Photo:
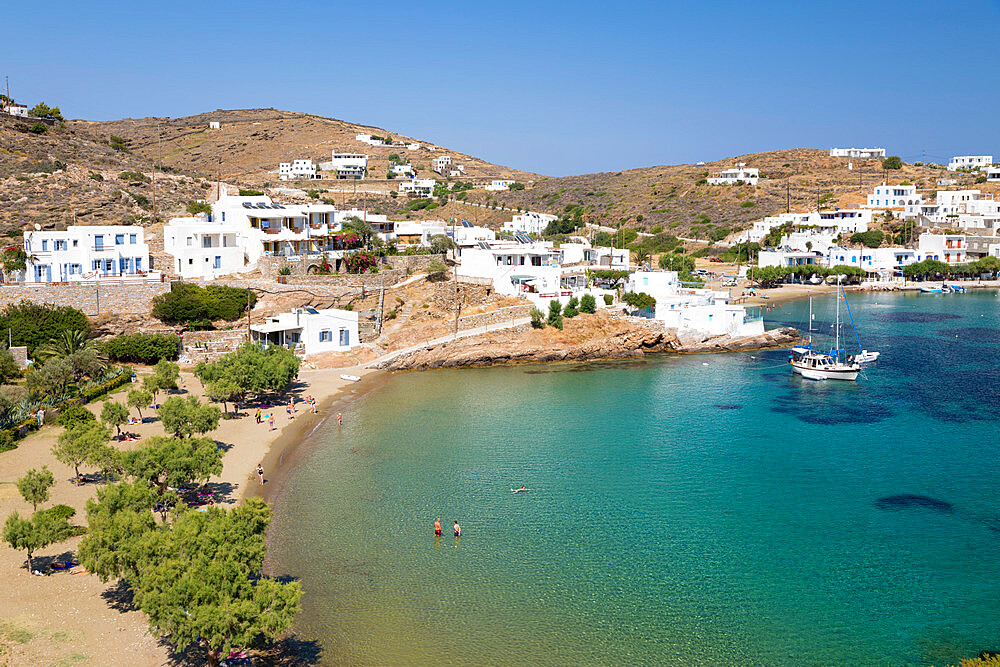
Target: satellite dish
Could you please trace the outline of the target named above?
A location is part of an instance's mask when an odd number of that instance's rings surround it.
[[[37,231],[39,231],[41,230],[41,226],[39,223],[35,223],[34,225],[34,229]]]

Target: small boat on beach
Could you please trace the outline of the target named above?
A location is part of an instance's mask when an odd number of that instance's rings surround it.
[[[361,381],[361,377],[352,375],[345,374],[341,374],[339,377],[344,380],[355,382]]]
[[[940,287],[928,286],[921,286],[919,290],[923,293],[934,294],[942,294],[944,290]]]
[[[948,285],[949,289],[953,292],[958,293],[964,293],[968,290],[963,286],[957,285]]]

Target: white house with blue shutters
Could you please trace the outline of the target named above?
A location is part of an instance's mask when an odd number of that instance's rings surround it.
[[[335,309],[318,309],[308,306],[267,318],[263,324],[250,326],[251,341],[261,344],[272,344],[290,347],[298,354],[305,357],[330,352],[345,352],[360,344],[359,335],[359,316],[357,312]]]
[[[113,279],[160,279],[160,273],[151,271],[148,246],[144,238],[144,229],[139,226],[77,226],[69,226],[65,231],[28,231],[24,233],[24,248],[29,257],[29,261],[23,280],[29,283],[51,283]]]

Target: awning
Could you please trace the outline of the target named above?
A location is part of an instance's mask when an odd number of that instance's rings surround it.
[[[279,323],[270,322],[262,325],[251,325],[250,329],[255,332],[265,334],[283,331],[299,331],[303,328],[301,326],[287,325],[283,325]]]

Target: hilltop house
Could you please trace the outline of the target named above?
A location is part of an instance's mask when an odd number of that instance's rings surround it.
[[[830,157],[842,157],[860,159],[883,159],[887,156],[884,148],[831,148],[829,153]]]
[[[208,128],[211,129],[221,129],[221,123],[218,121],[209,121]]]
[[[317,168],[311,159],[298,159],[290,163],[279,163],[279,180],[305,179],[317,179]]]
[[[872,211],[867,209],[834,209],[806,212],[783,213],[773,216],[768,216],[759,221],[755,221],[750,230],[739,235],[737,242],[748,242],[761,243],[772,229],[786,225],[792,225],[792,233],[800,236],[803,244],[808,241],[817,242],[819,237],[828,237],[830,241],[839,234],[850,234],[867,231],[868,227],[872,220]]]
[[[737,185],[748,184],[756,186],[759,176],[759,170],[755,168],[747,168],[745,163],[737,163],[735,167],[733,168],[710,174],[707,180],[708,185]]]
[[[399,194],[414,194],[421,197],[429,197],[433,195],[434,187],[436,183],[436,179],[410,179],[400,183],[399,188]]]
[[[965,169],[978,169],[992,166],[992,155],[969,155],[967,156],[955,156],[951,158],[947,167],[948,171],[955,171]]]
[[[914,217],[920,213],[920,207],[923,203],[922,196],[918,193],[915,185],[882,185],[875,187],[874,192],[867,197],[867,208],[880,211],[894,211],[905,217]]]
[[[432,171],[433,171],[442,175],[446,175],[448,169],[452,162],[451,156],[446,155],[442,155],[432,159],[431,164]]]
[[[333,151],[329,162],[321,163],[320,168],[329,171],[334,171],[336,174],[336,179],[345,180],[362,180],[366,174],[368,162],[368,156],[364,154],[354,153],[338,153]]]
[[[328,352],[341,352],[348,351],[359,344],[359,316],[357,312],[335,309],[318,309],[308,306],[267,318],[263,324],[250,326],[250,341],[260,344],[272,344],[292,347],[297,354],[305,357]]]
[[[3,108],[3,111],[8,114],[14,116],[26,118],[28,117],[28,108],[26,105],[22,105],[15,102],[12,102]]]
[[[530,212],[514,215],[512,220],[503,223],[501,230],[508,232],[519,232],[531,234],[542,234],[549,223],[558,220],[558,216],[549,214],[533,212]]]
[[[145,279],[160,280],[160,272],[150,272],[149,249],[144,239],[144,229],[139,226],[77,226],[69,226],[65,231],[29,231],[24,233],[24,250],[33,259],[25,272],[25,281],[31,283],[72,282],[84,280],[127,279]]]
[[[389,172],[397,176],[406,176],[413,177],[415,173],[412,166],[409,164],[394,164],[389,167]]]
[[[516,182],[512,180],[500,179],[495,179],[484,186],[484,190],[495,191],[501,191],[508,190],[510,186]]]

